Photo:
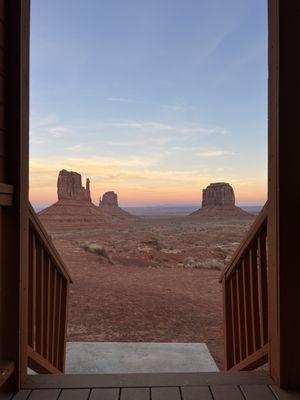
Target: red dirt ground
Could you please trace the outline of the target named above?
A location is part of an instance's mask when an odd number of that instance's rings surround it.
[[[228,259],[243,237],[252,221],[240,221],[204,222],[190,218],[176,217],[165,218],[147,218],[129,221],[104,227],[73,226],[46,223],[56,245],[68,266],[74,282],[71,287],[69,321],[69,340],[78,341],[163,342],[205,342],[220,368],[222,368],[223,353],[222,308],[221,286],[218,281],[221,271],[211,268],[219,268]],[[108,257],[90,253],[82,248],[83,243],[95,243],[103,245],[107,251]]]

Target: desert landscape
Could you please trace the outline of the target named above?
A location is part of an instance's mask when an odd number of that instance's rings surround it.
[[[218,282],[221,272],[256,217],[236,206],[233,188],[227,183],[213,183],[203,190],[202,208],[190,214],[152,212],[146,215],[141,212],[129,213],[118,206],[118,195],[111,191],[104,194],[97,205],[92,204],[89,179],[83,188],[80,174],[61,170],[58,179],[58,202],[39,213],[40,218],[69,269],[73,279],[70,294],[68,340],[76,341],[163,342],[205,342],[221,369],[223,358],[222,307],[221,286]]]

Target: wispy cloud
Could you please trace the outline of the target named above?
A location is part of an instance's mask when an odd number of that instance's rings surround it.
[[[208,126],[198,123],[185,123],[183,122],[175,124],[173,123],[168,123],[157,121],[124,120],[126,121],[99,122],[97,124],[98,129],[104,130],[108,128],[119,129],[129,129],[132,131],[138,131],[144,133],[156,133],[167,132],[175,134],[200,134],[204,135],[217,134],[226,134],[227,130],[223,127],[215,126]]]
[[[58,138],[62,144],[59,148],[72,152],[77,152],[82,151],[94,154],[96,150],[104,152],[113,151],[113,148],[121,147],[129,149],[138,146],[145,149],[148,146],[153,149],[162,150],[162,147],[168,146],[168,150],[185,143],[189,140],[193,142],[197,141],[200,137],[203,139],[226,134],[227,130],[223,127],[215,126],[209,126],[198,123],[183,122],[173,123],[169,123],[164,121],[126,120],[120,120],[106,121],[94,119],[84,119],[62,122],[56,116],[35,117],[31,117],[31,143],[38,146],[49,146],[49,151],[52,146],[57,146]],[[105,145],[100,149],[97,145]]]
[[[46,115],[42,116],[38,115],[32,115],[30,121],[30,131],[31,141],[35,143],[42,143],[44,142],[42,138],[48,138],[50,137],[55,138],[59,138],[64,136],[70,133],[70,131],[67,124],[61,123],[58,118],[54,115]]]
[[[66,127],[62,125],[57,125],[59,126],[55,126],[48,129],[48,131],[52,136],[58,138],[56,137],[61,137],[67,133],[67,131]]]
[[[175,103],[173,104],[165,104],[161,106],[164,109],[175,112],[182,112],[192,110],[194,109],[194,107],[190,105],[183,103]]]
[[[109,97],[105,99],[107,100],[105,101],[114,102],[119,102],[128,103],[132,102],[132,100],[128,98],[118,97]]]
[[[77,145],[65,147],[65,150],[73,152],[77,152],[82,150],[83,149],[83,145],[81,144],[77,144]]]
[[[229,155],[233,155],[233,153],[231,152],[226,151],[222,150],[216,150],[212,151],[201,151],[196,153],[197,156],[202,157],[220,157]]]

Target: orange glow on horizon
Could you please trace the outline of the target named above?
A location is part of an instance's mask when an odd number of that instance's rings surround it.
[[[155,190],[150,190],[146,188],[126,189],[119,190],[115,187],[106,187],[102,190],[98,188],[97,189],[92,187],[92,197],[94,205],[99,203],[99,197],[103,195],[106,191],[113,190],[117,192],[120,204],[126,205],[137,204],[143,205],[176,204],[201,204],[202,198],[202,188],[186,191],[162,188],[158,188]],[[56,188],[50,187],[45,187],[41,189],[37,188],[30,188],[30,199],[33,204],[51,204],[57,202],[57,197]],[[244,191],[235,189],[236,203],[250,204],[264,204],[266,200],[266,194],[264,190],[259,190],[256,187],[254,195],[246,190]]]
[[[41,161],[31,161],[30,172],[30,201],[34,204],[50,204],[57,201],[57,181],[58,171],[64,168],[71,171],[77,171],[82,174],[83,186],[87,177],[91,178],[91,192],[94,204],[98,204],[99,198],[107,191],[114,190],[118,195],[120,204],[126,205],[137,204],[143,205],[176,204],[201,204],[202,198],[202,189],[207,187],[211,182],[229,182],[234,189],[237,203],[263,204],[266,200],[267,184],[263,177],[230,175],[216,175],[196,170],[187,171],[183,170],[164,170],[152,169],[127,163],[116,165],[105,160],[70,159],[59,162],[46,163]]]

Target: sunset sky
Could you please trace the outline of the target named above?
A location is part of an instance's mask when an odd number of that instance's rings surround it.
[[[93,199],[96,203],[100,195],[109,189],[118,192],[121,205],[200,204],[202,188],[212,182],[223,181],[231,183],[235,190],[238,204],[262,204],[266,200],[267,166],[267,1],[255,0],[31,0],[31,142],[30,199],[35,206],[44,206],[56,201],[56,181],[59,170],[63,168],[81,173],[83,178],[90,177]]]

